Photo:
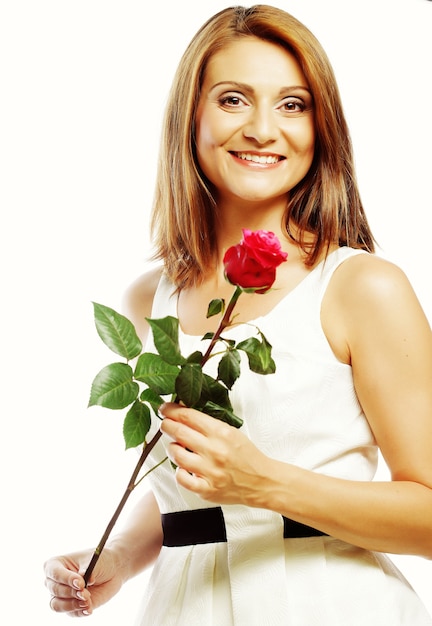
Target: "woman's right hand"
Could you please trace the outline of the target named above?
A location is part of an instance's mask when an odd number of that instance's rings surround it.
[[[91,615],[94,609],[111,599],[120,589],[125,579],[123,569],[119,565],[119,560],[113,551],[106,547],[101,554],[86,589],[83,576],[94,550],[88,550],[50,558],[44,565],[45,577],[45,584],[51,595],[50,606],[53,611],[60,612],[79,617]]]

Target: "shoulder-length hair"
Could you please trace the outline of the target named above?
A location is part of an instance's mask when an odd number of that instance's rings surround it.
[[[249,8],[235,7],[224,9],[208,20],[199,30],[185,51],[174,78],[165,113],[151,225],[155,247],[155,258],[162,259],[168,276],[178,289],[199,283],[215,265],[215,224],[217,217],[217,207],[211,193],[211,185],[201,171],[196,154],[194,130],[195,117],[207,63],[212,55],[241,37],[255,37],[278,44],[293,54],[302,69],[313,96],[316,137],[314,158],[309,172],[290,192],[284,219],[287,234],[301,246],[305,253],[306,264],[312,266],[333,243],[374,251],[374,240],[363,210],[355,176],[351,141],[335,77],[327,56],[321,45],[307,27],[285,11],[266,5],[256,5]],[[290,231],[290,224],[295,225],[295,234]]]

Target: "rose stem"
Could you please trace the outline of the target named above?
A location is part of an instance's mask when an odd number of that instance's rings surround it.
[[[137,464],[132,474],[127,487],[114,514],[111,519],[97,547],[94,552],[91,560],[85,572],[84,576],[85,586],[87,587],[88,582],[112,530],[123,508],[136,485],[136,480],[141,469],[148,455],[161,437],[162,433],[159,429],[148,444],[144,447]]]
[[[129,497],[136,485],[136,479],[146,458],[163,433],[159,430],[145,447],[132,474],[127,487],[119,504],[106,529],[99,543],[85,572],[84,576],[85,586],[87,586],[88,582],[112,530],[119,516]],[[201,361],[202,366],[207,361],[215,345],[224,329],[231,324],[230,317],[237,301],[243,291],[241,287],[237,286],[232,296],[221,321]]]
[[[230,317],[238,299],[243,291],[241,287],[237,286],[234,292],[226,309],[223,317],[214,335],[213,336],[208,348],[201,361],[202,366],[208,359],[212,351],[214,346],[225,328],[230,325],[231,322]]]

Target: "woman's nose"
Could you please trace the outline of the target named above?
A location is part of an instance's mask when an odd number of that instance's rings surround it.
[[[278,133],[278,128],[275,118],[275,114],[273,110],[263,106],[261,107],[256,107],[250,112],[250,116],[247,123],[245,125],[243,131],[244,136],[255,141],[261,145],[267,144],[276,140]]]

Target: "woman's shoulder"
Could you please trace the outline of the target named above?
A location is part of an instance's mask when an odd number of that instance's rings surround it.
[[[328,286],[322,305],[321,316],[323,328],[335,352],[343,362],[350,363],[349,344],[365,338],[363,334],[368,333],[378,341],[378,337],[391,325],[401,331],[406,324],[421,326],[426,334],[428,327],[424,313],[407,276],[398,265],[382,257],[372,254],[358,254],[349,257],[337,267]]]
[[[368,300],[386,300],[390,297],[397,297],[403,291],[413,291],[409,281],[403,270],[396,264],[375,254],[357,254],[347,258],[335,271],[333,282],[334,288],[347,302],[360,299],[364,302]]]
[[[160,265],[150,269],[142,274],[129,285],[124,294],[123,299],[123,310],[126,316],[131,320],[135,327],[139,336],[144,339],[147,333],[148,325],[145,318],[151,316],[153,300],[164,268]]]

